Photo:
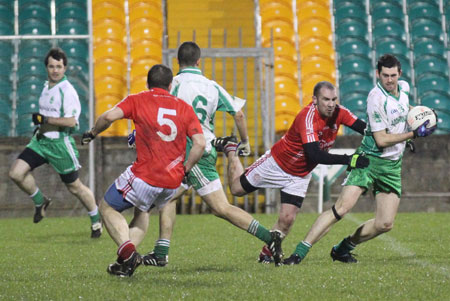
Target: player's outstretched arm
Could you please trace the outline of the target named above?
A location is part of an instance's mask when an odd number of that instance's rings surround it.
[[[364,133],[367,123],[360,119],[358,119],[349,127],[353,130],[361,134],[362,135],[364,135]]]
[[[250,144],[249,141],[246,117],[243,111],[241,110],[240,110],[233,116],[240,136],[241,137],[241,141],[237,149],[238,155],[245,156],[249,156],[251,152]]]
[[[343,165],[347,165],[351,168],[366,168],[369,164],[369,159],[364,156],[356,154],[350,155],[343,155],[331,154],[327,152],[320,149],[319,142],[313,142],[304,144],[304,148],[305,152],[308,162],[315,164],[334,165],[334,164]]]
[[[114,108],[105,112],[101,115],[100,115],[95,124],[93,128],[83,134],[81,142],[82,145],[86,144],[92,141],[99,134],[105,130],[110,127],[113,122],[124,117],[124,114],[122,110],[118,107],[114,107]]]
[[[199,161],[202,156],[203,155],[206,144],[205,138],[202,132],[198,134],[195,134],[190,137],[193,143],[193,145],[189,153],[189,155],[186,161],[185,166],[185,172],[188,173],[195,164]]]

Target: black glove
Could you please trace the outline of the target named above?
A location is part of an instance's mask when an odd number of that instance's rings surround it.
[[[370,162],[368,158],[363,155],[358,154],[354,154],[351,156],[349,156],[349,160],[348,167],[349,169],[358,168],[367,168]]]
[[[81,140],[81,145],[84,145],[90,143],[94,138],[95,140],[95,135],[92,134],[92,130],[88,131],[85,131],[87,132],[83,133]]]
[[[43,114],[37,113],[33,113],[32,116],[32,120],[35,125],[44,124],[48,122],[48,117],[41,115]]]
[[[188,179],[189,175],[189,171],[186,172],[186,170],[183,178],[182,183],[183,184],[184,184],[188,186],[189,186],[189,182]]]
[[[414,143],[412,139],[408,139],[406,142],[406,147],[408,147],[410,151],[410,152],[414,153],[416,152],[416,148]]]

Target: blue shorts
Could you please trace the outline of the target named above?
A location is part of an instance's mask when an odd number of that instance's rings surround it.
[[[115,183],[113,183],[109,188],[105,194],[104,196],[104,200],[105,200],[107,204],[117,211],[121,212],[127,209],[134,207],[134,205],[123,198],[123,197],[122,193],[117,190]]]

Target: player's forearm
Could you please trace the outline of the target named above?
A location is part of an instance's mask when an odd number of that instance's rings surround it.
[[[94,126],[91,130],[91,133],[95,136],[96,136],[110,127],[113,122],[113,121],[110,120],[104,117],[106,116],[103,113],[97,120]]]
[[[189,172],[196,163],[200,160],[203,155],[205,149],[206,143],[205,139],[203,134],[196,134],[191,137],[193,144],[188,157],[185,164],[185,172]]]
[[[374,132],[373,135],[375,140],[378,147],[383,148],[392,146],[398,143],[404,142],[405,141],[409,139],[413,139],[414,137],[414,133],[412,132],[403,133],[399,134],[388,134],[385,129],[384,131]]]
[[[75,127],[77,123],[77,120],[74,118],[76,117],[47,117],[47,124],[56,126],[61,127]]]
[[[245,114],[241,110],[236,113],[234,117],[235,123],[237,127],[239,134],[241,138],[241,141],[246,142],[247,142],[248,138],[248,134],[247,125]]]

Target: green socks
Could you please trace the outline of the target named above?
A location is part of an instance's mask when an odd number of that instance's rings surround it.
[[[168,255],[169,251],[170,244],[170,240],[166,239],[160,239],[158,240],[157,240],[154,248],[154,252],[157,257],[164,257]]]
[[[30,197],[33,201],[36,207],[41,207],[44,201],[44,197],[42,193],[38,187],[37,189]]]
[[[272,240],[271,234],[269,230],[268,230],[263,226],[261,226],[257,220],[252,220],[247,230],[247,232],[255,236],[266,243],[266,244],[270,244]]]
[[[298,255],[302,258],[302,259],[306,257],[307,254],[312,246],[311,244],[305,241],[301,241],[297,246],[295,251],[293,252]]]
[[[90,216],[91,224],[95,224],[95,223],[100,221],[100,216],[97,205],[96,208],[92,211],[88,212],[89,218]]]
[[[339,254],[344,254],[348,253],[354,249],[357,246],[350,241],[350,236],[349,236],[345,238],[340,242],[340,243],[334,246],[334,250]]]

